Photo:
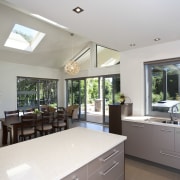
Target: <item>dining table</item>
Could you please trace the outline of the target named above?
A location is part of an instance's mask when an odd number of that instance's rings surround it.
[[[18,117],[11,117],[10,119],[6,120],[4,119],[6,118],[2,118],[1,120],[2,124],[2,129],[3,131],[2,136],[2,145],[7,145],[8,143],[8,127],[11,127],[12,129],[12,144],[18,143],[18,132],[21,127],[21,115]],[[37,115],[37,121],[39,121],[42,119],[41,116],[42,118],[41,114],[43,113],[41,113]]]
[[[12,129],[12,142],[13,144],[18,142],[18,130],[21,126],[21,118],[19,117],[13,117],[13,118],[6,120],[4,119],[6,118],[1,119],[2,125],[2,131],[3,129],[2,138],[2,143],[3,145],[7,145],[8,135],[8,127],[11,127]]]

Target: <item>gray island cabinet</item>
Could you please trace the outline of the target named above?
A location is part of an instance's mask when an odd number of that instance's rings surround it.
[[[127,138],[124,136],[92,130],[85,128],[78,127],[45,136],[0,148],[0,179],[7,180],[16,180],[14,179],[23,180],[71,180],[119,180],[124,180],[124,142]]]

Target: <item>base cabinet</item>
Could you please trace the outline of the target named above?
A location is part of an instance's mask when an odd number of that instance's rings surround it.
[[[131,155],[134,156],[145,159],[149,159],[151,154],[151,147],[152,145],[151,140],[152,132],[151,134],[152,126],[153,125],[140,123],[125,121],[123,121],[122,124],[122,131],[123,135],[127,136],[127,139],[125,143],[125,154]]]
[[[175,128],[175,152],[180,153],[180,128]]]
[[[125,154],[131,155],[137,157],[151,161],[168,166],[178,169],[180,169],[180,128],[178,128],[167,126],[150,124],[127,121],[123,121],[122,124],[122,131],[123,135],[127,136],[127,139],[125,143]]]
[[[180,153],[176,152],[178,149],[178,143],[180,140],[176,140],[180,137],[177,136],[179,131],[175,128],[174,127],[162,126],[154,126],[153,131],[153,140],[152,138],[153,147],[152,151],[153,155],[153,161],[161,164],[169,166],[175,168],[180,169]]]
[[[67,176],[62,180],[124,180],[124,143],[121,144],[113,148],[99,157],[95,159],[83,167]]]

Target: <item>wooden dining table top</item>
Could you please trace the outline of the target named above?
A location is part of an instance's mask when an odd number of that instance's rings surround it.
[[[16,124],[21,123],[21,118],[20,117],[16,118],[18,117],[15,117],[11,118],[7,119],[9,120],[5,120],[5,118],[1,119],[1,122],[4,124],[2,125],[8,126]]]

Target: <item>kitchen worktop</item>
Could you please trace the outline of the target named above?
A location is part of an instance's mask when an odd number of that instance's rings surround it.
[[[102,154],[106,152],[115,146],[125,141],[127,137],[104,132],[96,131],[80,127],[76,127],[71,129],[49,135],[30,140],[0,148],[0,179],[5,180],[14,179],[18,180],[22,179],[31,180],[52,180],[61,179],[76,170],[98,157]]]
[[[180,128],[180,124],[176,124],[162,123],[162,121],[170,121],[170,118],[157,117],[147,116],[128,116],[126,117],[125,117],[121,120],[123,121],[127,121],[134,122],[143,123],[157,125],[172,127],[175,127]],[[178,120],[179,121],[180,123],[180,120]]]

